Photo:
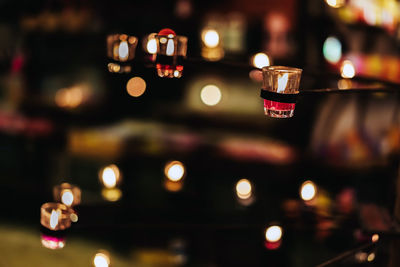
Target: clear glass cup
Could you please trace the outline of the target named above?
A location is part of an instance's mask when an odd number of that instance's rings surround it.
[[[156,35],[157,49],[156,62],[156,66],[158,77],[179,78],[182,76],[183,68],[183,61],[186,56],[187,52],[187,37],[183,36],[179,36],[171,34],[167,35]]]
[[[261,97],[264,98],[264,113],[268,116],[278,118],[288,118],[293,117],[297,98],[299,91],[299,86],[301,77],[302,69],[282,66],[269,66],[262,69],[263,77],[263,86],[261,92]]]
[[[119,73],[126,72],[131,72],[131,67],[128,63],[133,60],[135,56],[136,46],[137,48],[138,41],[137,37],[124,34],[113,34],[107,36],[107,57],[113,61],[108,64],[108,68],[110,72],[115,72]]]

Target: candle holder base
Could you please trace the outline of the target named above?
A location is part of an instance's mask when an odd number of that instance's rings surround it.
[[[293,117],[294,113],[294,110],[276,110],[268,109],[264,108],[264,112],[267,116],[275,118],[289,118]]]

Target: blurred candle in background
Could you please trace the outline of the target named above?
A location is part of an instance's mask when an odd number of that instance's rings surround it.
[[[108,64],[108,68],[110,72],[131,72],[131,67],[128,62],[134,60],[138,39],[134,36],[130,36],[126,34],[113,34],[107,36],[107,57],[113,61]]]
[[[122,175],[119,168],[114,164],[110,164],[110,165],[103,167],[99,172],[99,180],[102,186],[101,194],[104,199],[108,201],[114,202],[119,200],[122,196],[122,192],[119,188],[119,186],[122,180]]]
[[[80,188],[74,185],[72,185],[68,183],[63,183],[59,185],[53,187],[53,192],[54,200],[62,203],[69,207],[72,207],[80,204],[81,200],[81,192]]]
[[[171,192],[175,192],[180,191],[183,187],[183,181],[186,175],[186,172],[185,167],[183,163],[179,161],[171,161],[166,164],[164,168],[164,185],[165,189]]]

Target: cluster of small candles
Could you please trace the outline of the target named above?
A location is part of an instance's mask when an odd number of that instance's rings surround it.
[[[65,245],[65,231],[70,228],[73,222],[77,222],[78,218],[77,214],[74,208],[81,203],[81,191],[79,187],[68,183],[63,183],[53,187],[53,194],[55,202],[46,203],[42,205],[40,222],[43,227],[42,231],[41,240],[43,246],[50,249],[62,249]],[[116,164],[110,164],[100,169],[99,174],[99,180],[102,187],[102,197],[108,201],[117,201],[123,196],[119,187],[122,181],[122,173]],[[164,167],[164,175],[163,184],[165,189],[173,193],[180,191],[184,186],[184,180],[187,175],[185,166],[181,161],[174,160],[166,163]],[[235,185],[236,201],[243,206],[250,206],[255,200],[254,184],[246,178],[241,178]],[[279,223],[270,223],[265,229],[264,233],[265,237],[265,248],[269,250],[274,250],[279,249],[282,243],[283,229]],[[299,191],[299,195],[306,206],[314,206],[318,197],[318,187],[314,182],[307,180],[301,184]],[[110,266],[110,257],[107,251],[101,250],[93,256],[93,265],[96,267],[106,267]],[[377,242],[380,237],[376,234],[371,237],[372,242]]]
[[[145,49],[150,55],[148,58],[154,63],[159,77],[178,78],[182,77],[183,67],[183,61],[187,53],[187,37],[178,35],[171,29],[166,28],[161,30],[158,34],[151,34],[147,36]],[[108,65],[108,71],[116,73],[127,73],[131,72],[132,68],[130,64],[134,58],[138,41],[137,37],[124,34],[115,34],[107,36],[107,56],[112,61]]]

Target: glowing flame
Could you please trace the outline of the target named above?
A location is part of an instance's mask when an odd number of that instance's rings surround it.
[[[219,43],[219,35],[217,31],[210,29],[211,30],[207,30],[203,31],[202,38],[203,41],[206,47],[213,48],[217,47]]]
[[[355,68],[353,64],[350,60],[344,60],[341,67],[341,76],[344,78],[353,78],[355,75]]]
[[[171,56],[174,54],[174,43],[173,39],[169,39],[167,45],[166,51],[166,55]]]
[[[262,69],[260,68],[262,68],[270,65],[270,61],[268,56],[264,53],[258,53],[253,56],[253,62],[252,62],[254,67]]]
[[[110,263],[110,258],[105,254],[100,252],[96,254],[93,260],[94,266],[97,267],[108,267]]]
[[[157,53],[157,44],[156,39],[152,38],[153,39],[149,39],[146,46],[147,51],[149,54],[153,54]]]
[[[241,199],[247,199],[251,197],[252,193],[252,187],[250,181],[246,179],[242,179],[238,181],[236,185],[236,192],[237,196]]]
[[[301,198],[305,201],[309,201],[313,199],[316,195],[317,189],[316,185],[311,181],[305,181],[301,186],[300,190],[300,194]]]
[[[118,53],[119,59],[122,61],[126,61],[128,58],[129,54],[129,50],[128,43],[125,41],[121,41],[119,46]]]
[[[282,76],[278,77],[278,86],[277,91],[278,93],[282,93],[286,88],[288,81],[288,73],[283,74]]]
[[[265,233],[265,237],[267,241],[272,242],[276,242],[280,240],[282,236],[282,228],[279,226],[276,225],[268,227]]]
[[[50,216],[50,227],[51,229],[55,229],[58,224],[59,220],[59,218],[61,215],[61,211],[59,210],[55,210],[53,209]]]
[[[102,172],[101,178],[103,183],[106,188],[113,188],[117,185],[119,178],[120,175],[118,167],[115,165],[112,165],[105,167]]]
[[[74,197],[72,191],[68,189],[64,189],[66,190],[63,190],[61,198],[61,202],[66,205],[69,206],[71,206],[74,200]]]
[[[167,178],[172,181],[175,182],[177,182],[182,179],[185,173],[185,169],[183,163],[182,163],[178,161],[174,161],[170,163],[165,167],[165,173]]]

